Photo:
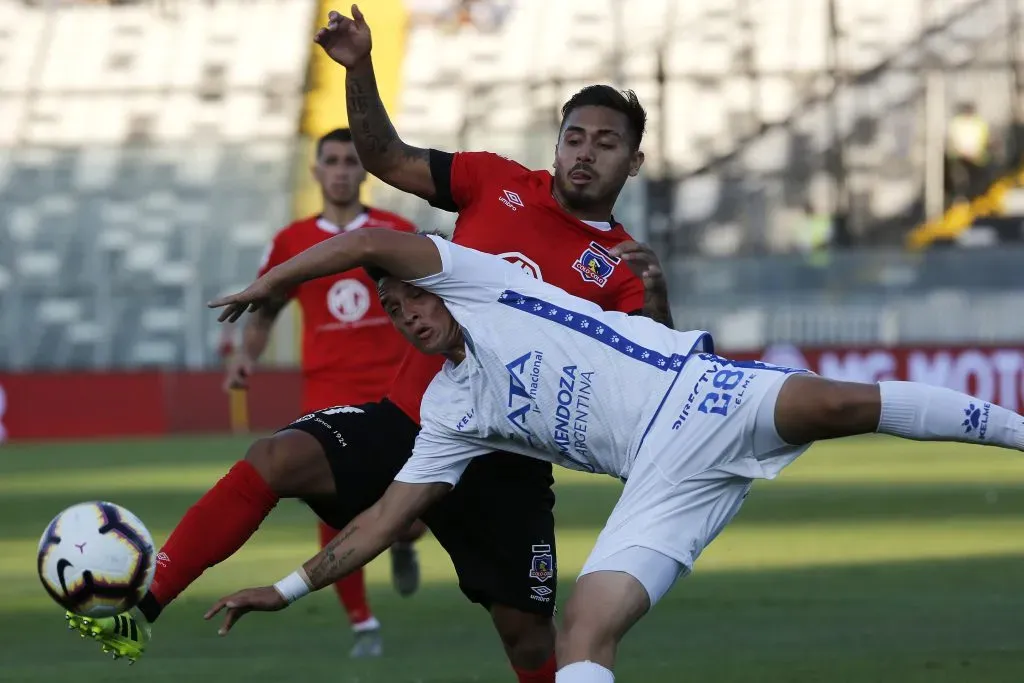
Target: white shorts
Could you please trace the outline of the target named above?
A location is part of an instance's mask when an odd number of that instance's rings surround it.
[[[717,536],[739,510],[755,478],[773,478],[809,447],[785,444],[775,429],[774,411],[780,389],[790,374],[805,371],[754,362],[732,362],[707,353],[689,359],[641,444],[621,496],[585,564],[581,576],[596,571],[622,571],[635,577],[645,586],[653,606],[680,576],[689,571],[704,548]]]

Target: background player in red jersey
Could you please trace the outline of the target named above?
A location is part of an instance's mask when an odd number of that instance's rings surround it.
[[[399,139],[381,102],[371,64],[369,28],[357,12],[355,22],[331,12],[331,25],[316,37],[332,59],[347,67],[347,104],[354,142],[366,169],[390,184],[459,214],[453,241],[512,260],[535,276],[610,310],[646,315],[671,325],[665,284],[655,255],[633,241],[611,213],[626,180],[640,171],[646,115],[633,93],[621,93],[608,86],[587,86],[566,102],[556,148],[555,173],[531,170],[495,154],[476,152],[454,154],[412,147]],[[336,529],[345,526],[379,499],[411,454],[417,432],[420,400],[440,361],[418,354],[407,358],[388,397],[379,402],[314,413],[253,444],[244,457],[183,518],[164,550],[176,560],[159,578],[164,594],[178,595],[207,568],[226,559],[245,543],[281,497],[301,498]],[[503,453],[493,453],[474,460],[456,488],[423,517],[452,560],[464,595],[489,612],[520,683],[553,683],[555,675],[553,614],[558,591],[551,464]],[[122,625],[79,618],[84,630],[117,652],[141,654],[150,635],[151,624],[168,602],[151,591]],[[510,405],[510,429],[523,405]],[[526,386],[533,366],[523,366]]]
[[[304,415],[322,409],[377,400],[385,394],[409,344],[393,330],[374,293],[374,285],[360,268],[343,274],[306,283],[273,305],[248,317],[238,351],[228,359],[226,385],[230,389],[244,389],[268,343],[276,318],[290,298],[297,299],[303,314],[302,351],[303,396],[301,410]],[[269,245],[259,269],[261,274],[331,236],[360,228],[378,228],[414,232],[416,227],[398,215],[360,204],[359,193],[366,176],[348,129],[335,129],[318,140],[312,172],[321,189],[323,207],[320,214],[294,222],[277,233]],[[354,657],[381,655],[382,646],[379,623],[372,613],[367,600],[364,576],[361,572],[334,584],[356,636],[351,653]],[[401,541],[392,548],[392,571],[397,592],[407,596],[416,590],[420,576],[413,543]],[[322,545],[334,537],[338,531],[319,520],[319,534]]]

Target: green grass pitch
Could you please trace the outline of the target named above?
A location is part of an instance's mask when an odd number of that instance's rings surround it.
[[[681,582],[629,637],[621,649],[618,680],[651,683],[689,681],[713,682],[1020,683],[1024,673],[1024,459],[1007,451],[868,438],[816,446],[775,482],[758,482],[739,516],[698,562],[695,574]],[[244,450],[248,440],[228,437],[4,446],[0,458],[0,680],[21,683],[135,681],[150,683],[329,680],[339,683],[457,683],[514,681],[485,613],[460,597],[449,561],[430,537],[420,544],[425,582],[419,594],[405,600],[392,593],[386,557],[369,568],[371,600],[385,630],[385,658],[353,663],[346,658],[350,637],[332,591],[323,591],[278,614],[247,616],[229,637],[220,639],[200,615],[215,598],[237,588],[274,582],[316,550],[313,516],[299,504],[285,500],[242,553],[203,576],[159,621],[148,653],[135,667],[101,657],[97,644],[65,632],[62,611],[47,598],[35,575],[36,543],[50,517],[71,503],[100,498],[123,504],[143,518],[160,544],[181,514]],[[558,508],[562,603],[620,488],[613,479],[558,471]]]

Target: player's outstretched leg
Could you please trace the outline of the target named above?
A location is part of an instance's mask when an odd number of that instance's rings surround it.
[[[384,653],[379,621],[374,616],[370,608],[366,593],[364,570],[360,569],[334,583],[335,591],[349,619],[355,640],[349,655],[353,658],[379,657]],[[320,520],[318,526],[320,548],[324,547],[341,532]]]
[[[425,534],[427,527],[422,521],[417,520],[410,527],[400,540],[394,543],[390,550],[392,577],[392,582],[395,589],[401,596],[406,597],[410,596],[418,590],[420,579],[420,571],[417,551],[414,543]]]
[[[558,669],[555,679],[556,683],[614,683],[613,671],[618,644],[630,628],[649,610],[651,603],[647,590],[639,580],[622,571],[595,571],[579,578],[572,596],[566,606],[564,625],[558,639],[557,650]],[[665,558],[667,564],[674,569],[673,582],[678,573],[678,565]]]
[[[961,442],[1024,450],[1024,417],[1012,411],[953,390],[919,383],[891,381],[869,384],[834,381],[811,375],[799,374],[788,377],[779,393],[775,408],[775,424],[779,436],[789,444],[800,445],[820,440],[878,432],[913,440]]]
[[[150,590],[136,609],[117,618],[95,619],[84,617],[68,618],[68,625],[82,634],[99,640],[107,650],[127,656],[133,661],[142,655],[149,641],[150,627],[162,610],[206,570],[233,555],[252,535],[281,498],[328,496],[335,495],[334,479],[322,446],[314,436],[295,430],[285,430],[271,437],[258,440],[251,445],[244,460],[238,462],[198,501],[187,511],[158,554],[155,577]]]

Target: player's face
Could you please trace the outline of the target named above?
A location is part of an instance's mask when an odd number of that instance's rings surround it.
[[[382,306],[395,326],[410,343],[425,354],[443,354],[454,351],[461,351],[463,344],[460,328],[440,298],[420,288],[410,285],[392,277],[382,279],[378,287],[378,292]]]
[[[336,205],[348,205],[358,200],[360,186],[366,177],[366,173],[358,157],[353,143],[329,140],[323,144],[320,154],[313,168],[313,174],[321,188],[324,201]]]
[[[556,150],[555,169],[555,187],[559,199],[572,210],[598,209],[609,212],[628,177],[636,175],[643,161],[643,153],[633,150],[627,117],[623,113],[601,106],[585,106],[574,110],[565,121]]]

